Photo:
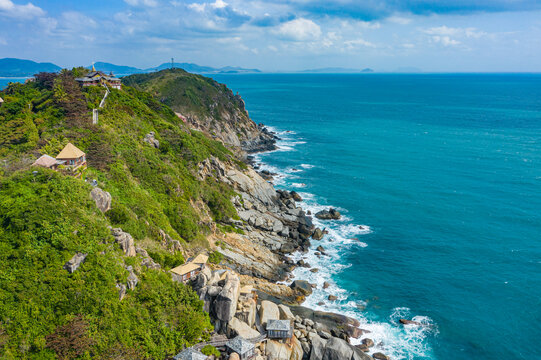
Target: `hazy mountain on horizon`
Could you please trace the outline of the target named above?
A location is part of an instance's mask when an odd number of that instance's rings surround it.
[[[40,72],[58,72],[63,68],[52,63],[39,63],[34,61],[14,58],[5,58],[0,60],[0,77],[28,77]],[[144,69],[137,68],[132,66],[118,65],[106,62],[96,62],[94,65],[96,69],[107,73],[112,72],[118,75],[128,75],[138,73],[143,73],[163,70],[171,67],[171,63],[164,63],[156,67]],[[189,72],[202,74],[221,73],[249,73],[262,72],[257,69],[247,69],[240,67],[227,66],[220,68],[215,68],[207,66],[202,66],[191,63],[174,63],[174,67],[183,69]],[[86,66],[89,70],[92,65]]]
[[[335,67],[324,67],[326,68],[321,68],[311,69],[299,71],[299,72],[304,73],[370,73],[374,72],[374,70],[370,68],[358,69],[349,68]]]
[[[22,77],[31,76],[37,73],[42,72],[58,72],[62,68],[52,63],[44,62],[46,63],[40,63],[29,60],[20,59],[14,58],[4,58],[0,60],[0,77]]]

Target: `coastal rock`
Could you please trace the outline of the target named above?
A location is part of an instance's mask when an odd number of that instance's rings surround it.
[[[351,359],[354,352],[352,346],[345,341],[341,339],[333,337],[327,341],[325,348],[324,354],[322,360],[338,360]]]
[[[233,338],[239,335],[246,339],[250,339],[258,337],[260,334],[259,332],[251,328],[249,325],[233,316],[233,318],[228,322],[227,329],[227,334],[229,338]]]
[[[111,231],[113,236],[126,256],[131,257],[136,256],[136,252],[133,238],[130,234],[123,231],[119,228],[113,228]]]
[[[152,131],[145,135],[145,136],[143,139],[143,141],[158,149],[160,145],[159,141],[156,139],[155,138],[155,133]]]
[[[321,245],[317,247],[316,250],[318,250],[321,254],[326,255],[326,254],[325,250]]]
[[[231,272],[228,272],[226,276],[225,283],[222,289],[218,295],[217,295],[213,305],[215,314],[217,319],[224,322],[229,322],[233,318],[236,311],[238,299],[240,294],[240,282],[239,277]]]
[[[100,211],[104,213],[111,209],[112,196],[111,196],[109,192],[107,192],[97,187],[94,187],[91,192],[90,194],[93,200],[95,201],[96,205]]]
[[[301,293],[306,296],[310,295],[312,292],[312,288],[310,284],[306,281],[304,280],[294,280],[290,286],[292,289]]]
[[[296,192],[295,191],[291,191],[290,194],[294,201],[295,200],[297,202],[302,202],[303,200],[301,196]]]
[[[316,213],[315,217],[322,220],[337,220],[341,218],[341,214],[336,209],[332,208],[328,209],[330,210],[322,210]]]
[[[267,340],[265,350],[265,354],[268,360],[302,360],[304,352],[302,346],[300,342],[297,338],[292,338],[289,344],[276,341],[272,340]]]
[[[266,327],[267,321],[272,319],[276,319],[276,320],[280,319],[280,311],[277,305],[271,301],[265,300],[263,302],[262,300],[259,310],[259,316],[262,327]]]
[[[323,358],[327,341],[318,336],[316,336],[311,339],[312,347],[310,354],[309,360],[322,360]]]
[[[323,231],[319,228],[316,228],[313,233],[312,236],[313,239],[315,240],[319,240],[323,239],[324,233],[323,235]]]
[[[374,342],[373,340],[369,338],[366,338],[362,340],[362,344],[366,345],[368,347],[372,347],[374,346]]]
[[[83,263],[87,256],[87,254],[80,253],[76,253],[69,261],[64,264],[63,268],[69,272],[70,273],[72,273],[77,270],[79,266]]]
[[[421,326],[422,324],[416,321],[404,319],[399,319],[399,322],[404,325],[412,325]]]
[[[329,295],[328,298],[328,300],[332,301],[336,301],[338,299],[337,296],[333,295]]]
[[[379,352],[372,354],[373,359],[380,360],[390,360],[390,358],[384,354],[380,352]]]
[[[354,346],[356,347],[352,347],[353,351],[353,354],[351,360],[373,360],[373,358],[367,354],[360,347]],[[360,345],[363,346],[365,345]]]
[[[323,287],[323,289],[326,289],[330,287],[330,283],[328,282],[324,282]]]
[[[278,307],[280,315],[280,320],[289,320],[291,321],[295,319],[295,317],[292,313],[289,307],[286,306],[282,304],[279,304]]]

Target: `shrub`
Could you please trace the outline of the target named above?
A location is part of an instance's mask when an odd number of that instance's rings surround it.
[[[221,355],[220,351],[218,349],[211,345],[206,345],[201,349],[201,353],[208,356],[214,356],[218,359]]]
[[[223,259],[223,254],[217,251],[213,251],[213,252],[209,254],[209,256],[208,261],[214,264],[219,264]]]

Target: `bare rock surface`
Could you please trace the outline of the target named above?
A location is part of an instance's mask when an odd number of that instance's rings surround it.
[[[98,187],[94,187],[91,192],[90,194],[93,200],[95,201],[96,205],[100,211],[104,213],[111,209],[112,195],[111,197],[110,193],[105,191]]]

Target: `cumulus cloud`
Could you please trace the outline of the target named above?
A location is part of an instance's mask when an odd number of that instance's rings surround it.
[[[459,45],[462,43],[460,41],[453,39],[448,36],[432,36],[432,41],[436,43],[439,43],[445,46],[454,46]]]
[[[124,0],[128,5],[135,6],[139,6],[156,7],[158,4],[157,0]]]
[[[426,34],[440,36],[461,36],[469,38],[480,38],[488,33],[480,31],[473,27],[463,28],[453,27],[449,27],[445,26],[434,27],[423,30]]]
[[[295,41],[312,41],[316,40],[321,37],[322,32],[320,26],[313,21],[308,19],[302,18],[298,18],[293,20],[286,22],[280,25],[276,31],[279,36],[285,39]]]
[[[45,15],[45,11],[39,7],[36,6],[31,3],[30,2],[24,5],[19,5],[14,3],[10,0],[0,0],[0,15],[9,17],[14,18],[27,19],[31,18],[38,17]]]

